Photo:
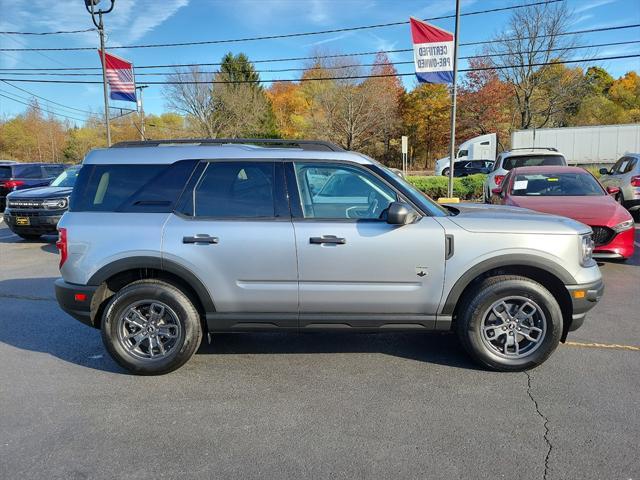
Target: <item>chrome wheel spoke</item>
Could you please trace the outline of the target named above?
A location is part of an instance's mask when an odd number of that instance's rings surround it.
[[[498,300],[486,310],[480,332],[482,340],[486,347],[501,356],[509,358],[519,358],[529,355],[541,345],[546,333],[546,318],[544,313],[534,300],[523,296],[511,296]]]
[[[163,303],[155,300],[142,300],[134,303],[118,318],[118,340],[128,353],[134,357],[154,361],[170,354],[179,343],[183,335],[183,329],[177,315],[170,307]]]

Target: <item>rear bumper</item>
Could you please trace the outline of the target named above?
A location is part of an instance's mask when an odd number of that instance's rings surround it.
[[[570,294],[572,301],[572,321],[568,330],[573,331],[577,330],[584,322],[587,312],[593,308],[601,298],[604,292],[604,283],[601,279],[597,281],[585,284],[567,285],[566,287]]]
[[[97,286],[78,285],[65,282],[61,277],[54,282],[56,297],[59,305],[65,312],[81,322],[89,326],[95,327],[92,311],[92,302]],[[84,297],[75,297],[78,295],[84,295]]]

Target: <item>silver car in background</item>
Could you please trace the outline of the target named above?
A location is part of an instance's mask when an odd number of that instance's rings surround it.
[[[606,187],[617,187],[621,190],[617,197],[619,202],[633,214],[636,220],[640,220],[640,154],[636,153],[628,153],[619,159],[610,170],[604,168],[600,170],[601,175],[600,182]]]
[[[544,166],[567,166],[566,158],[554,148],[523,148],[521,149],[514,149],[499,153],[493,166],[493,170],[488,174],[484,184],[484,200],[486,204],[490,202],[493,190],[501,187],[502,181],[510,170],[517,167]]]

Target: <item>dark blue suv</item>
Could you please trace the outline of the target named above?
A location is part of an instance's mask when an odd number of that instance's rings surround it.
[[[46,186],[68,167],[66,165],[57,163],[30,163],[4,162],[0,161],[0,212],[4,210],[6,206],[6,198],[7,194],[13,191],[42,186]]]

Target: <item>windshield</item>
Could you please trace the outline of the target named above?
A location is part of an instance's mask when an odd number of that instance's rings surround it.
[[[519,174],[515,177],[512,189],[512,196],[601,196],[606,194],[596,179],[590,173],[584,173],[565,173],[553,174],[549,173]]]
[[[374,165],[367,166],[386,179],[390,183],[403,192],[426,213],[432,216],[448,216],[452,214],[449,210],[443,207],[435,202],[425,194],[403,178],[396,174],[388,168],[376,162]]]
[[[68,169],[63,172],[51,182],[50,186],[57,187],[73,187],[74,185],[80,169],[80,167],[73,167]]]
[[[520,156],[514,156],[506,158],[503,162],[502,168],[509,170],[520,167],[537,166],[566,166],[566,161],[562,155],[522,155]]]

